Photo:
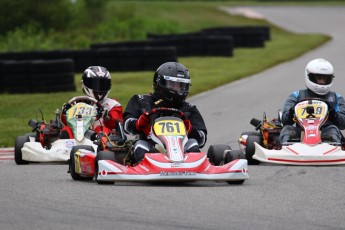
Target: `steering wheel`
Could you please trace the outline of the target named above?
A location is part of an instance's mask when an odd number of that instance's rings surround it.
[[[317,100],[323,102],[327,104],[328,108],[330,108],[330,105],[328,101],[324,99],[315,97],[311,98],[307,98],[300,100],[295,104],[297,104],[301,102],[306,101]]]
[[[160,113],[160,112],[172,115],[174,114],[178,114],[178,115],[182,120],[186,120],[187,119],[183,111],[179,110],[179,109],[164,107],[153,108],[149,113],[148,111],[148,116],[152,116],[154,114]]]
[[[95,99],[91,97],[87,96],[76,96],[69,100],[68,104],[72,105],[72,106],[76,104],[76,103],[83,102],[91,105],[98,104],[98,101]]]

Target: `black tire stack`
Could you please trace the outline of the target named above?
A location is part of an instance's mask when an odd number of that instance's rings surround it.
[[[31,82],[32,92],[37,93],[57,92],[68,91],[75,91],[76,87],[74,81],[74,61],[71,59],[58,59],[56,60],[39,60],[31,62]]]
[[[228,36],[232,36],[234,41],[234,47],[260,48],[265,46],[265,41],[270,40],[270,32],[268,27],[262,26],[245,26],[241,27],[230,26],[226,27],[220,27],[204,29],[200,32],[207,35]]]
[[[97,49],[117,49],[121,48],[130,50],[141,49],[145,49],[152,50],[154,55],[158,52],[160,56],[166,59],[171,59],[171,50],[170,50],[173,46],[176,50],[176,55],[181,57],[190,56],[233,56],[233,40],[231,36],[210,36],[199,33],[199,34],[194,33],[192,34],[182,34],[162,35],[162,37],[152,35],[148,40],[123,42],[105,43],[92,44],[90,48]],[[156,57],[149,54],[145,54],[145,60],[153,58],[155,59]],[[141,53],[138,51],[137,55]],[[126,59],[126,56],[123,57]]]
[[[52,92],[71,91],[75,91],[76,87],[74,81],[74,63],[72,59],[58,59],[54,60],[33,60],[11,61],[4,61],[1,66],[2,72],[2,92],[13,93],[43,93]]]
[[[16,93],[28,93],[32,92],[30,69],[30,67],[31,61],[6,61],[2,63],[3,75],[3,84],[4,92],[15,94]]]

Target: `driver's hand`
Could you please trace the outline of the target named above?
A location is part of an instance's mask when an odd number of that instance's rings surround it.
[[[329,111],[329,115],[328,120],[332,122],[335,122],[337,118],[337,113],[334,108]]]
[[[191,120],[186,119],[185,121],[184,119],[184,124],[189,135],[191,133],[192,129],[192,125],[190,121]]]
[[[145,131],[143,132],[148,133],[147,130],[149,130],[150,126],[150,119],[149,114],[148,112],[144,112],[138,119],[136,122],[136,127],[137,131]]]
[[[97,108],[97,118],[102,118],[104,115],[105,110],[102,108]]]
[[[100,108],[97,108],[97,117],[98,119],[100,118],[104,118],[107,122],[110,118],[109,115],[109,111],[106,109],[102,108],[98,107]]]
[[[292,119],[293,119],[295,111],[294,112],[294,107],[291,107],[289,110],[289,118]]]
[[[69,103],[64,103],[62,106],[62,110],[61,108],[62,114],[65,114],[68,109],[72,107],[71,106]]]

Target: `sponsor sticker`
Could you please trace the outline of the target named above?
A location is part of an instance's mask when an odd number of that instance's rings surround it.
[[[181,172],[178,171],[174,172],[165,172],[161,171],[160,174],[160,176],[182,176],[180,177],[187,176],[196,176],[196,172],[191,172],[187,171]]]

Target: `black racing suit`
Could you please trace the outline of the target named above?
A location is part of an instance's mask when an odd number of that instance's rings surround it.
[[[325,95],[319,95],[308,89],[303,89],[305,90],[296,91],[289,95],[284,105],[282,116],[282,122],[284,126],[280,134],[280,141],[283,145],[288,142],[292,139],[299,139],[301,134],[301,128],[294,123],[293,117],[292,110],[297,103],[305,99],[319,98],[327,101],[330,107],[328,108],[330,112],[329,118],[326,122],[321,128],[322,135],[321,137],[323,141],[335,142],[340,143],[342,140],[343,136],[339,129],[345,129],[345,102],[343,97],[338,93],[333,92],[329,92]]]
[[[133,135],[139,135],[139,141],[136,142],[134,146],[133,161],[135,163],[141,160],[146,152],[157,152],[157,150],[153,147],[153,143],[148,139],[145,133],[136,129],[136,122],[139,117],[145,112],[150,112],[153,108],[166,107],[171,108],[171,106],[158,98],[155,94],[149,94],[147,95],[134,95],[129,101],[127,105],[123,116],[124,118],[124,126],[125,132],[129,133]],[[188,152],[198,152],[205,145],[207,138],[207,131],[206,126],[202,117],[196,106],[193,105],[187,102],[183,102],[177,109],[185,113],[186,118],[189,119],[192,125],[192,129],[188,137],[189,139],[185,146],[185,150]],[[151,121],[158,117],[163,114],[154,114]]]

